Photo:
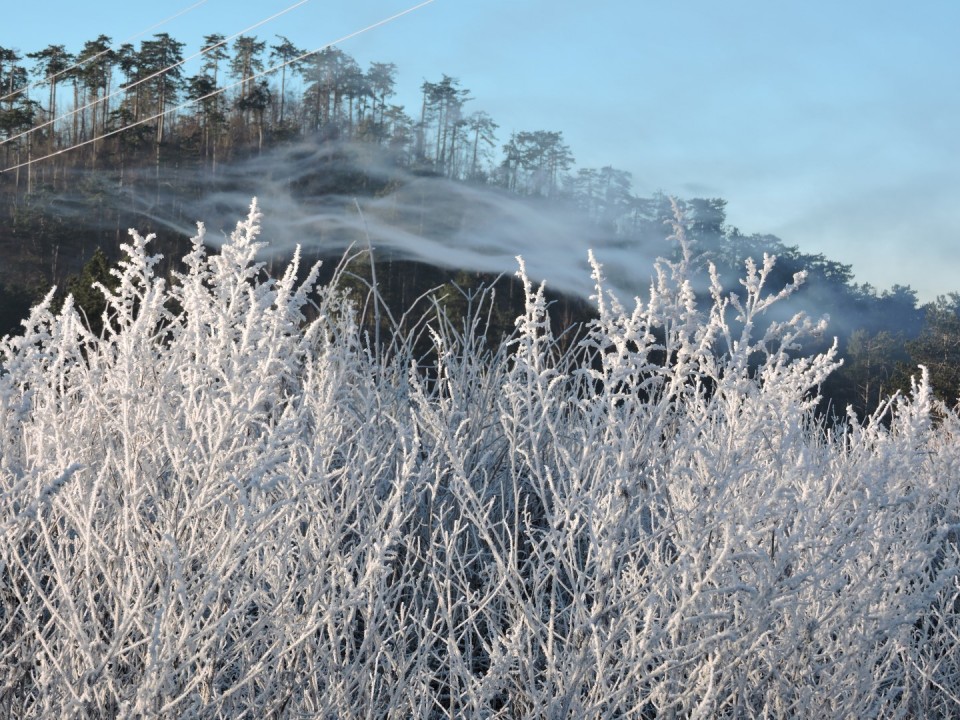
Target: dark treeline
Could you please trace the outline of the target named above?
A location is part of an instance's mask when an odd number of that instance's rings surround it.
[[[182,65],[185,45],[166,34],[114,49],[105,35],[72,52],[60,44],[28,52],[0,47],[0,267],[0,334],[14,331],[31,304],[54,283],[73,292],[96,325],[97,296],[88,289],[92,280],[109,281],[108,268],[131,226],[152,232],[163,227],[158,217],[189,224],[190,199],[224,186],[224,169],[284,145],[364,146],[373,157],[413,176],[429,176],[517,194],[547,207],[574,207],[618,247],[637,250],[638,257],[669,256],[673,206],[665,194],[643,197],[633,191],[631,173],[611,167],[576,169],[573,153],[560,131],[535,130],[512,133],[505,141],[497,136],[498,124],[485,111],[472,109],[470,91],[452,76],[422,82],[419,106],[409,110],[392,102],[396,96],[397,66],[377,61],[364,68],[337,47],[307,56],[286,38],[241,37],[228,44],[222,35],[208,35],[197,74],[187,75]],[[699,264],[715,263],[725,290],[738,290],[745,260],[769,253],[779,258],[768,288],[777,292],[803,269],[809,276],[790,308],[831,314],[845,364],[823,391],[836,413],[851,405],[860,413],[872,411],[884,395],[907,387],[917,364],[927,364],[938,396],[953,404],[960,389],[960,294],[954,293],[922,306],[909,285],[883,291],[853,281],[852,267],[797,249],[770,235],[746,234],[728,224],[722,198],[696,198],[678,201]],[[466,307],[471,288],[494,281],[495,276],[389,258],[377,275],[382,296],[395,310],[405,308],[427,288],[446,284],[445,303],[454,311]],[[397,180],[339,162],[335,153],[293,189],[294,198],[329,193],[374,197],[390,193]],[[508,332],[522,294],[501,278],[493,334]],[[579,299],[555,297],[560,325],[588,318],[588,305]],[[186,238],[167,233],[158,245],[168,258],[177,256]],[[446,206],[442,211],[455,217],[459,209]],[[823,350],[828,340],[805,349]]]

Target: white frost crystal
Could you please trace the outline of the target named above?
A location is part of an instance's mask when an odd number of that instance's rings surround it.
[[[895,398],[886,417],[826,430],[813,416],[816,389],[836,364],[833,355],[793,358],[796,338],[819,327],[800,315],[754,339],[749,330],[773,300],[762,290],[773,259],[748,267],[742,298],[723,297],[715,285],[713,310],[698,312],[686,262],[661,263],[648,300],[626,310],[607,293],[595,262],[599,316],[579,346],[561,353],[551,334],[543,295],[522,275],[528,302],[513,339],[497,354],[485,351],[476,333],[432,323],[438,365],[427,376],[416,368],[401,336],[387,352],[369,345],[336,283],[315,291],[312,321],[302,315],[316,275],[298,285],[296,262],[279,280],[268,280],[254,261],[259,214],[255,205],[219,255],[206,255],[200,234],[180,276],[168,283],[155,275],[147,240],[134,233],[108,302],[103,337],[89,336],[70,301],[54,316],[49,298],[32,312],[23,334],[0,344],[0,713],[5,717],[323,718],[956,717],[960,712],[960,550],[960,418],[933,403],[923,377],[910,398]]]

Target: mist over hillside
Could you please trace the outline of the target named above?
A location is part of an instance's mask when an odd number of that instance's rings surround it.
[[[163,32],[115,49],[104,35],[75,52],[57,44],[31,52],[3,48],[0,70],[5,90],[0,110],[0,332],[18,332],[26,310],[54,284],[100,307],[89,282],[110,277],[102,259],[116,261],[128,227],[157,232],[163,273],[172,273],[197,220],[206,222],[215,246],[252,195],[262,198],[276,264],[282,264],[296,243],[312,258],[338,259],[346,247],[373,247],[383,266],[377,279],[385,302],[400,314],[432,287],[445,286],[455,297],[463,287],[499,282],[509,301],[502,304],[500,335],[521,296],[510,280],[517,254],[524,256],[531,278],[544,279],[562,307],[558,322],[577,324],[590,317],[585,302],[592,292],[585,259],[589,248],[606,264],[609,285],[624,299],[646,292],[656,259],[677,252],[668,239],[675,216],[673,200],[664,194],[639,195],[630,173],[612,166],[580,167],[561,130],[531,128],[504,133],[462,81],[446,74],[421,82],[418,107],[409,110],[396,104],[400,77],[396,64],[377,61],[365,68],[336,46],[306,55],[290,41],[207,35],[200,64],[185,72],[183,43]],[[806,351],[823,351],[835,334],[847,363],[830,381],[828,402],[841,417],[849,404],[862,414],[872,412],[890,392],[907,390],[917,363],[928,365],[937,396],[954,402],[960,392],[953,328],[960,316],[960,297],[951,294],[921,307],[915,290],[903,284],[884,290],[854,283],[853,267],[788,244],[779,238],[730,226],[722,197],[675,198],[700,271],[693,279],[701,307],[710,304],[709,264],[716,266],[724,292],[736,291],[747,260],[761,263],[765,253],[778,257],[769,289],[783,289],[799,271],[807,274],[805,284],[779,312],[781,321],[797,310],[831,317],[824,338]],[[53,77],[45,88],[31,82],[31,77]]]
[[[0,546],[1,709],[14,717],[242,716],[433,717],[659,717],[665,714],[827,717],[949,717],[958,711],[960,600],[959,416],[932,396],[927,371],[876,417],[830,428],[815,416],[819,388],[838,365],[835,350],[798,356],[799,341],[825,328],[801,313],[754,336],[750,329],[794,291],[766,292],[773,261],[748,269],[740,295],[716,298],[708,311],[698,309],[689,275],[695,269],[682,226],[675,227],[680,260],[659,262],[646,299],[622,306],[608,291],[602,266],[592,262],[596,316],[579,342],[563,351],[551,329],[547,299],[519,265],[522,307],[512,336],[495,350],[484,340],[489,294],[478,294],[460,324],[435,303],[426,323],[379,341],[364,330],[345,269],[316,289],[317,271],[290,265],[270,279],[259,262],[260,214],[255,205],[216,254],[197,236],[172,284],[158,274],[148,239],[132,233],[104,309],[104,330],[92,335],[70,299],[55,313],[49,297],[32,312],[23,334],[0,343],[0,524],[7,541]],[[413,352],[424,333],[435,349],[428,360]]]

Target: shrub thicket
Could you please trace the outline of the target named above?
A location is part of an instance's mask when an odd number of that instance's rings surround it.
[[[814,418],[818,386],[836,365],[834,354],[794,357],[797,339],[822,327],[799,315],[752,338],[752,325],[777,298],[763,294],[772,259],[747,267],[743,296],[724,296],[716,282],[712,311],[698,312],[685,259],[661,264],[648,298],[626,309],[606,292],[596,262],[598,320],[584,331],[580,345],[561,351],[551,334],[543,292],[525,278],[526,308],[509,343],[492,353],[483,344],[482,310],[460,328],[438,318],[429,325],[436,364],[425,373],[401,333],[384,349],[360,333],[348,297],[334,282],[311,294],[312,276],[298,285],[296,261],[280,280],[267,280],[254,261],[259,216],[255,207],[217,256],[204,252],[202,230],[172,285],[155,275],[146,240],[135,234],[106,299],[102,334],[92,335],[69,301],[55,315],[48,299],[33,310],[23,336],[7,338],[0,348],[0,712],[9,717],[347,718],[946,717],[960,713],[960,548],[960,416],[936,403],[923,376],[910,397],[894,397],[877,416],[826,430]],[[303,309],[312,301],[315,319],[305,323]]]

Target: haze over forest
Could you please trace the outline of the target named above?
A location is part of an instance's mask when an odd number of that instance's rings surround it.
[[[771,232],[801,248],[853,266],[856,280],[881,288],[910,284],[924,303],[953,290],[960,222],[954,207],[960,180],[950,160],[960,154],[960,140],[953,130],[960,115],[960,99],[942,89],[960,85],[960,51],[950,30],[960,22],[960,6],[948,0],[925,0],[919,5],[853,1],[839,5],[824,0],[773,6],[759,0],[720,5],[704,0],[674,5],[615,1],[594,5],[546,0],[491,0],[475,5],[438,0],[405,16],[337,44],[366,68],[372,61],[396,62],[402,74],[392,101],[414,118],[420,109],[419,85],[444,73],[462,79],[475,99],[467,108],[485,110],[499,123],[501,145],[511,132],[537,128],[561,128],[581,167],[612,165],[632,172],[636,194],[648,196],[659,190],[683,197],[722,197],[728,200],[728,221],[746,231]],[[44,11],[60,21],[57,36],[49,36],[49,24],[26,3],[8,7],[0,45],[27,51],[60,42],[73,52],[103,32],[119,43],[138,42],[160,28],[184,43],[186,57],[200,52],[204,33],[253,33],[274,43],[276,34],[287,36],[299,47],[316,49],[414,5],[413,0],[360,0],[346,4],[304,0],[185,0],[160,7],[107,0],[80,7],[66,0],[47,0]],[[184,63],[185,75],[196,75],[199,57]]]
[[[5,329],[14,329],[26,308],[51,283],[84,294],[92,267],[76,280],[100,248],[95,264],[103,274],[129,227],[157,231],[172,258],[201,219],[212,229],[227,229],[255,194],[267,212],[264,229],[276,253],[286,254],[299,242],[312,256],[332,258],[368,235],[383,257],[402,262],[394,280],[391,266],[378,278],[386,300],[399,310],[432,285],[474,275],[475,283],[514,271],[516,254],[524,256],[531,274],[568,297],[586,298],[592,290],[585,258],[590,247],[611,267],[610,280],[622,295],[643,294],[651,279],[653,259],[677,252],[670,240],[671,200],[662,194],[637,195],[630,172],[611,166],[580,167],[559,126],[504,132],[463,80],[441,73],[420,85],[419,107],[410,110],[393,103],[402,82],[401,70],[389,60],[362,66],[335,46],[310,55],[284,37],[206,35],[201,65],[189,76],[183,68],[185,44],[163,32],[146,40],[114,49],[110,37],[100,36],[75,49],[56,44],[34,49],[2,48],[0,72],[5,90],[0,106],[2,222],[0,229]],[[960,306],[956,293],[922,306],[914,290],[904,284],[885,289],[854,283],[854,268],[820,254],[810,254],[771,235],[743,231],[727,223],[725,198],[691,197],[677,200],[704,274],[699,290],[706,301],[706,265],[716,263],[726,288],[735,290],[746,258],[770,253],[779,257],[774,282],[782,287],[800,270],[809,275],[793,303],[815,315],[829,313],[848,363],[832,392],[837,405],[871,410],[884,392],[903,387],[917,362],[935,363],[934,384],[945,398],[957,397],[953,328]],[[564,318],[575,322],[584,310],[568,303]],[[53,76],[44,88],[34,82]]]

